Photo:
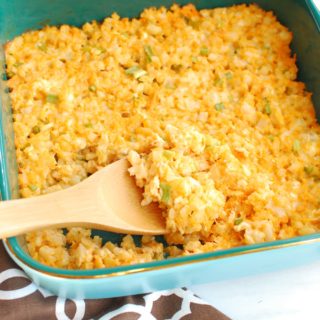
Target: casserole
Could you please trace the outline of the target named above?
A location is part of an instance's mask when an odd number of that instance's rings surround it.
[[[253,262],[258,259],[261,267],[266,265],[262,256],[252,252],[285,246],[293,246],[292,248],[282,249],[283,257],[292,249],[297,249],[299,244],[318,242],[318,235],[310,235],[293,239],[271,242],[257,245],[242,247],[162,261],[115,268],[80,271],[62,270],[46,267],[31,259],[26,252],[23,238],[12,238],[7,241],[7,247],[11,255],[23,265],[29,275],[39,284],[50,289],[56,293],[69,297],[98,297],[137,293],[152,290],[157,290],[173,286],[180,286],[210,279],[220,279],[227,275],[232,276],[237,274],[236,270],[241,273],[256,270],[259,264]],[[272,9],[280,20],[294,33],[293,49],[302,61],[298,61],[300,72],[300,79],[306,83],[309,91],[314,92],[314,101],[316,108],[319,103],[317,88],[317,79],[319,73],[316,67],[316,61],[319,50],[317,26],[308,14],[308,4],[302,1],[290,1],[282,2],[280,7],[273,7],[271,2],[262,1],[257,3],[264,9]],[[93,18],[102,18],[97,15],[93,17],[89,14],[94,15],[94,10],[101,10],[101,6],[106,5],[106,11],[102,11],[104,16],[116,11],[123,16],[130,14],[135,16],[143,7],[143,2],[136,2],[134,9],[130,7],[133,3],[127,6],[123,5],[116,8],[97,1],[88,8],[84,8],[85,3],[81,3],[72,11],[65,11],[57,7],[58,2],[48,8],[40,6],[44,11],[42,16],[33,16],[32,11],[40,2],[33,4],[26,9],[28,19],[19,22],[28,24],[13,32],[9,27],[10,23],[10,12],[14,12],[18,2],[10,2],[9,8],[2,9],[4,25],[3,42],[27,28],[36,28],[35,23],[54,24],[60,24],[64,22],[75,24],[82,23],[76,19],[83,18],[78,10],[85,10],[88,15],[84,20],[89,20]],[[15,174],[14,156],[14,147],[11,134],[10,111],[8,101],[3,101],[3,132],[7,135],[2,140],[2,160],[2,173],[3,177],[2,196],[4,200],[17,196],[17,186]],[[200,8],[205,7],[226,6],[237,2],[210,2],[201,1],[194,3]],[[46,13],[52,11],[58,12],[53,22],[40,18],[47,18]],[[239,254],[251,252],[250,258],[245,258],[242,266]],[[275,255],[271,264],[282,263],[282,253],[280,256]],[[92,284],[97,280],[101,286],[101,291],[96,289],[92,292]],[[147,5],[170,5],[170,3],[152,2]],[[287,5],[290,5],[291,11],[290,17],[285,15]],[[190,271],[190,278],[183,277],[182,271]],[[306,38],[315,40],[313,44],[304,42]],[[110,239],[111,234],[103,233],[104,239]],[[107,283],[110,290],[107,294],[103,288]],[[60,283],[67,284],[64,278],[68,278],[68,285],[60,287]],[[317,13],[310,3],[310,12]],[[235,270],[228,269],[228,263],[234,266]],[[129,291],[125,290],[125,284],[130,284]],[[6,92],[3,92],[3,100],[7,99]],[[5,86],[2,82],[2,90],[6,91]],[[63,12],[71,16],[63,17]],[[207,269],[207,274],[201,271]],[[308,248],[315,248],[313,244]],[[309,31],[308,37],[304,36]],[[295,9],[295,15],[291,14]],[[279,251],[275,250],[272,255]],[[304,254],[309,251],[305,249]],[[219,257],[219,262],[215,261]],[[78,277],[80,281],[75,281]],[[24,263],[28,264],[27,268]],[[223,273],[228,270],[227,274]]]

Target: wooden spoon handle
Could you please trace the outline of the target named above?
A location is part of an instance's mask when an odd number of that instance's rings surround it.
[[[79,220],[79,191],[75,192],[74,187],[66,190],[53,193],[25,199],[11,200],[0,202],[0,238],[4,238],[17,235],[37,229],[50,226],[58,227],[72,225]],[[87,202],[86,204],[82,203],[81,209],[89,210]]]
[[[113,214],[112,210],[100,210],[98,204],[97,194],[84,184],[80,184],[64,190],[48,194],[25,199],[11,200],[0,202],[0,239],[18,235],[38,229],[49,227],[59,227],[82,226],[110,231],[112,232],[149,234],[152,232],[138,227],[133,228],[132,226]]]

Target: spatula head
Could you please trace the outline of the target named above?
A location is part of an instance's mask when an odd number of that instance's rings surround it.
[[[135,185],[134,178],[130,176],[128,171],[129,165],[127,160],[123,159],[117,161],[98,172],[93,175],[96,184],[98,182],[98,195],[99,207],[101,211],[107,213],[103,216],[100,215],[98,223],[105,226],[101,228],[107,228],[111,231],[134,234],[162,234],[166,233],[165,222],[162,211],[156,203],[152,203],[146,206],[141,205],[143,190]]]

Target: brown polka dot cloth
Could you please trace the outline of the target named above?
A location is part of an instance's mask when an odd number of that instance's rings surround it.
[[[1,242],[0,243],[0,320],[7,320],[82,320],[86,319],[91,320],[162,320],[166,319],[179,320],[228,320],[229,318],[205,302],[188,290],[184,289],[177,289],[150,293],[148,294],[114,298],[91,300],[71,300],[58,297],[43,289],[38,287],[29,280],[25,274],[8,256]]]

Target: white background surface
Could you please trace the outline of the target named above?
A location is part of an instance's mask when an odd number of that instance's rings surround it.
[[[272,273],[262,274],[258,276],[247,277],[236,280],[225,281],[191,287],[192,291],[230,317],[235,320],[320,320],[320,255],[318,262],[300,267]],[[320,7],[320,0],[315,0],[314,2]]]
[[[319,255],[319,261],[315,263],[296,268],[289,269],[277,272],[262,274],[258,276],[244,277],[237,280],[224,281],[208,284],[189,287],[193,292],[224,313],[234,320],[320,320],[320,257]]]

